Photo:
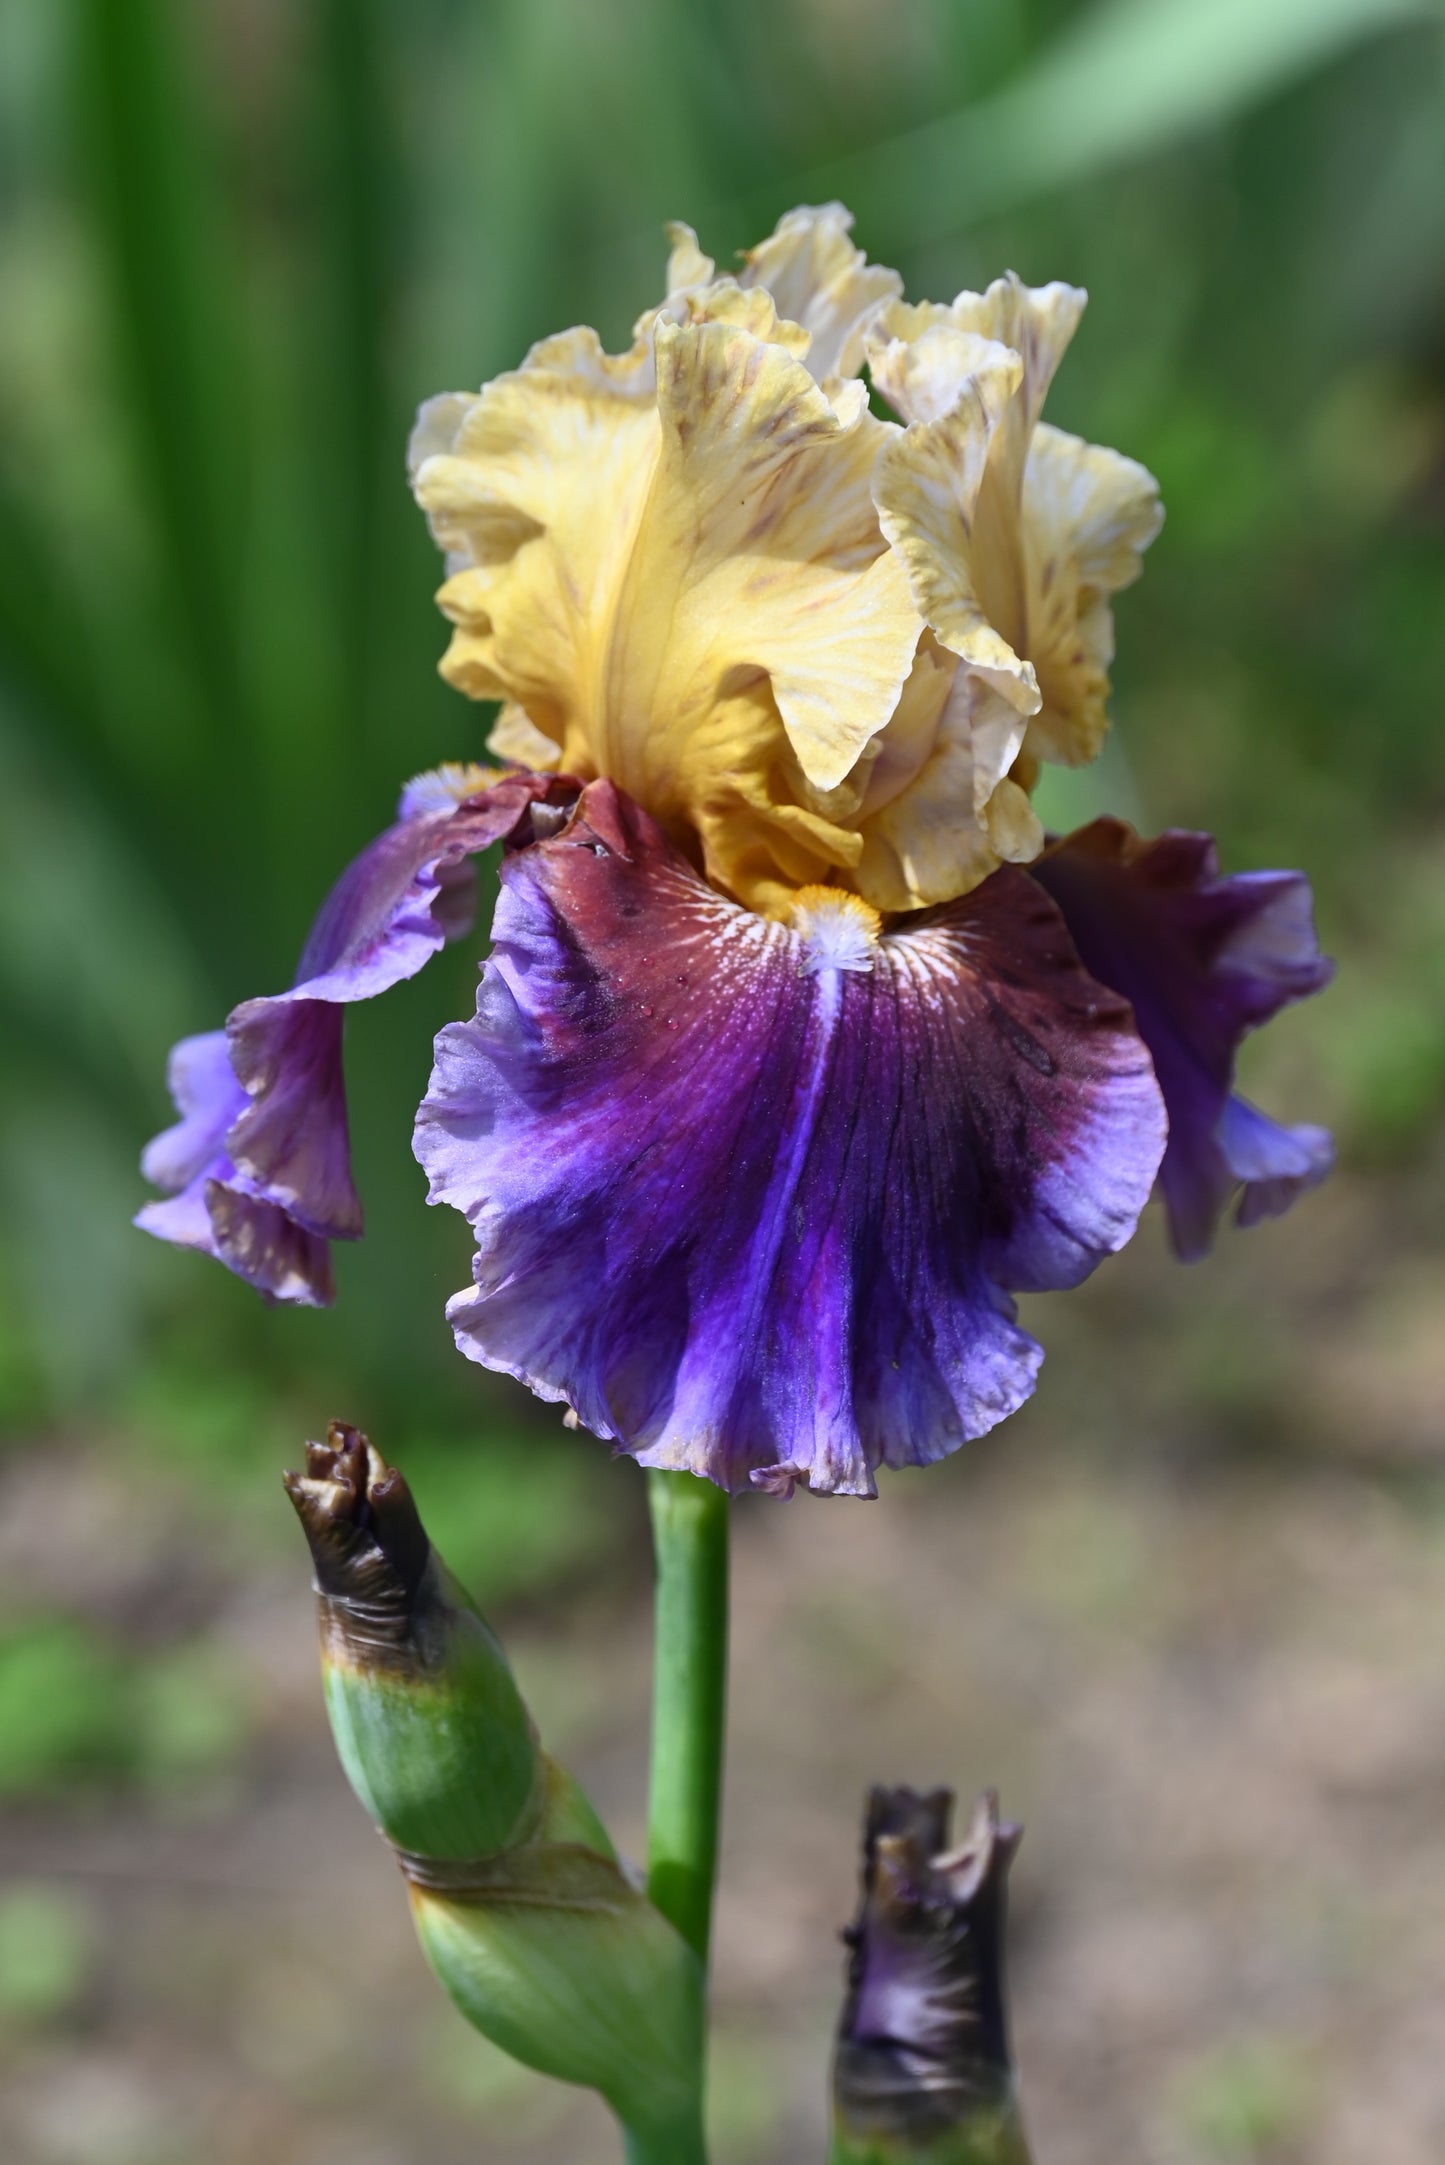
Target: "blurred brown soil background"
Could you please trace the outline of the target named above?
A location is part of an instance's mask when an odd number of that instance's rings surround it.
[[[1445,2151],[1445,1480],[1439,1456],[1445,1369],[1438,1271],[1411,1247],[1445,1199],[1445,1161],[1403,1183],[1340,1179],[1283,1225],[1225,1238],[1215,1260],[1186,1274],[1166,1262],[1159,1220],[1077,1297],[1033,1304],[1050,1352],[1035,1405],[945,1467],[888,1481],[878,1504],[750,1501],[737,1510],[732,1728],[718,1950],[715,2122],[719,2165],[789,2165],[822,2155],[825,2076],[863,1789],[874,1778],[996,1786],[1028,1831],[1016,1870],[1012,1941],[1017,2043],[1040,2165],[1436,2165]],[[16,1799],[0,1818],[0,1989],[8,1993],[0,2154],[20,2165],[604,2165],[617,2151],[601,2109],[517,2070],[466,2030],[423,1971],[394,1867],[341,1780],[322,1718],[303,1553],[261,1450],[238,1481],[179,1481],[155,1458],[96,1434],[11,1458],[0,1491],[0,1599],[60,1613],[172,1670],[170,1729],[151,1704],[153,1765],[134,1743],[48,1799]],[[630,1850],[640,1847],[650,1637],[639,1478],[547,1424],[525,1441],[531,1465],[577,1478],[608,1533],[498,1614],[547,1740],[576,1768]],[[216,1734],[185,1700],[189,1674],[236,1696]],[[428,1515],[445,1550],[449,1515],[441,1495]]]

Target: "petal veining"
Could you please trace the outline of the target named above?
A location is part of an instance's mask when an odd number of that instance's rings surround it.
[[[1030,1394],[1041,1352],[1017,1325],[1008,1291],[1072,1285],[1129,1236],[1164,1144],[1158,1088],[1125,1006],[1084,975],[1055,911],[1027,876],[1006,870],[961,902],[829,957],[809,935],[742,911],[707,887],[640,808],[599,782],[561,833],[509,857],[475,1019],[443,1030],[416,1137],[432,1196],[465,1212],[478,1239],[473,1284],[448,1309],[462,1351],[573,1407],[583,1423],[648,1464],[686,1468],[722,1483],[871,1494],[877,1467],[932,1461],[1001,1420]]]
[[[709,708],[731,674],[766,675],[788,740],[808,783],[825,791],[843,780],[868,742],[888,723],[911,667],[921,628],[901,568],[882,544],[869,490],[874,459],[888,429],[860,407],[847,422],[791,355],[724,324],[657,328],[660,458],[629,574],[610,680],[607,774],[625,788],[637,774],[641,800],[657,806],[677,790]],[[649,716],[645,735],[630,718],[633,701]]]

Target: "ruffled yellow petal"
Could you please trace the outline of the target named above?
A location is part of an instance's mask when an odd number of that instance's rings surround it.
[[[1051,382],[1080,322],[1088,297],[1083,290],[1057,281],[1040,288],[1029,288],[1012,271],[989,285],[984,294],[961,293],[948,311],[957,328],[996,341],[1018,354],[1023,368],[1018,392],[1005,416],[991,455],[992,475],[1015,515],[1028,447]]]
[[[949,310],[938,304],[910,304],[899,301],[889,305],[874,317],[866,337],[866,354],[872,382],[906,423],[934,423],[950,414],[973,376],[989,364],[1012,375],[1014,389],[1021,378],[1022,363],[1006,348],[954,325]]]
[[[1047,837],[1027,792],[1014,777],[1006,777],[993,791],[985,811],[984,825],[996,858],[1003,862],[1029,863],[1041,853]]]
[[[854,822],[861,788],[843,785],[833,792],[818,792],[808,783],[789,744],[766,680],[761,679],[714,707],[709,717],[707,759],[699,765],[699,789],[692,809],[701,858],[714,882],[765,914],[786,918],[795,888],[846,877],[857,864],[863,847]]]
[[[577,739],[578,719],[595,709],[606,665],[613,615],[649,483],[657,428],[649,354],[645,369],[634,354],[614,363],[588,330],[544,342],[521,369],[498,378],[459,413],[449,450],[424,456],[414,467],[413,486],[453,570],[438,599],[457,628],[441,673],[470,696],[515,700],[544,735],[563,748],[563,765],[588,777],[598,771]]]
[[[1042,424],[1034,435],[1025,472],[1023,499],[1030,646],[1044,702],[1030,724],[1029,741],[1042,756],[1069,764],[1083,763],[1099,752],[1107,729],[1108,668],[1113,656],[1113,624],[1107,598],[1139,577],[1142,553],[1159,531],[1164,519],[1156,482],[1144,467],[1123,455]]]
[[[1140,553],[1159,527],[1157,489],[1133,462],[1062,436],[1038,421],[1045,394],[1082,314],[1085,294],[1065,284],[1029,289],[1011,274],[980,294],[962,293],[950,306],[889,304],[868,329],[868,356],[874,382],[910,426],[880,459],[877,496],[884,531],[907,564],[915,601],[940,640],[1029,720],[1002,771],[979,746],[977,770],[993,792],[1023,748],[1017,779],[1042,757],[1077,764],[1096,755],[1105,731],[1112,628],[1107,596],[1138,573]],[[1029,828],[1011,796],[1000,799],[991,818],[1012,849],[1022,845]],[[999,357],[1012,356],[1012,376]]]
[[[998,344],[944,324],[927,325],[916,345],[879,347],[877,374],[896,388],[906,409],[937,418],[919,418],[881,450],[873,490],[883,531],[905,567],[916,606],[939,640],[1008,702],[1022,719],[1038,708],[1039,695],[1033,671],[993,620],[983,594],[979,551],[974,545],[979,522],[979,502],[994,438],[1023,378],[1022,358]]]
[[[875,765],[859,822],[864,848],[853,879],[857,889],[880,909],[899,912],[951,899],[973,888],[1003,861],[1028,861],[1042,847],[1042,831],[1025,794],[1006,775],[1022,724],[1014,706],[983,679],[960,667],[955,672],[949,657],[925,639],[916,668]],[[911,771],[902,755],[906,744],[912,755]]]
[[[849,238],[854,218],[840,202],[800,207],[783,216],[771,237],[747,252],[740,284],[765,288],[775,301],[779,316],[802,326],[811,336],[806,366],[820,384],[857,375],[863,363],[865,326],[879,305],[902,292],[900,274],[884,266],[868,263],[865,254]]]
[[[679,326],[709,322],[728,322],[762,341],[779,346],[799,360],[806,356],[810,336],[802,326],[781,318],[771,295],[761,288],[745,288],[737,279],[725,277],[672,290],[660,305],[643,313],[634,326],[634,353],[641,349],[651,360],[654,334],[661,322]],[[649,370],[648,381],[655,386],[655,375]]]
[[[882,546],[869,488],[879,445],[890,433],[857,395],[835,406],[788,353],[723,322],[680,327],[662,321],[656,330],[660,452],[618,615],[599,753],[609,774],[651,806],[692,790],[697,728],[722,691],[750,676],[766,675],[785,730],[808,784],[825,791],[840,782],[893,711],[921,630],[901,565]]]
[[[585,328],[547,340],[479,395],[450,394],[423,407],[412,443],[413,483],[448,562],[440,603],[455,627],[442,672],[463,691],[504,701],[490,748],[517,764],[611,777],[666,824],[716,883],[754,907],[785,916],[800,885],[852,890],[878,910],[908,910],[956,897],[1004,861],[1032,858],[1043,840],[1027,796],[1040,759],[1088,759],[1103,735],[1112,641],[1109,596],[1135,576],[1161,513],[1144,469],[1040,424],[1040,407],[1085,302],[1074,287],[1028,288],[1012,275],[948,305],[902,303],[896,273],[866,262],[840,204],[796,210],[722,278],[688,226],[670,226],[666,298],[638,319],[629,351],[609,356]],[[904,426],[876,419],[858,376],[864,361]]]
[[[827,396],[799,362],[806,333],[782,324],[766,291],[717,280],[668,302],[629,355],[607,357],[589,331],[548,341],[474,399],[433,402],[420,423],[413,484],[453,570],[439,598],[457,628],[442,671],[461,690],[514,702],[566,772],[609,775],[697,848],[711,876],[747,899],[856,857],[861,845],[824,804],[892,714],[922,630],[903,567],[885,545],[870,494],[877,449],[896,431],[869,413],[861,384]],[[510,716],[493,742],[515,758],[528,740]]]
[[[691,226],[681,221],[671,221],[665,228],[671,247],[666,273],[667,293],[671,295],[712,282],[715,276],[715,261],[701,252],[696,234]]]
[[[634,335],[643,335],[661,315],[685,322],[701,301],[706,315],[715,319],[720,312],[712,296],[725,288],[766,295],[772,302],[778,328],[770,332],[761,322],[733,315],[761,335],[786,344],[803,359],[815,381],[830,388],[862,370],[865,330],[880,306],[902,292],[902,278],[888,267],[871,263],[850,238],[853,217],[841,203],[802,207],[785,214],[770,237],[745,253],[737,277],[718,279],[714,260],[701,252],[693,228],[677,221],[668,225],[667,300],[638,321]],[[791,339],[792,326],[804,335],[798,344]]]

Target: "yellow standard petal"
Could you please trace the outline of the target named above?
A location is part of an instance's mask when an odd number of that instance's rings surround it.
[[[628,355],[607,357],[589,331],[548,341],[474,399],[434,401],[419,425],[413,483],[453,571],[439,597],[456,630],[442,673],[471,695],[506,699],[550,746],[564,771],[612,777],[693,847],[711,877],[757,907],[779,907],[792,886],[857,862],[862,842],[846,820],[862,792],[850,774],[895,710],[922,631],[903,563],[885,545],[870,495],[874,461],[896,429],[869,413],[861,384],[826,395],[800,361],[809,334],[780,320],[766,291],[717,280],[672,296]],[[495,748],[518,758],[529,740],[512,712],[499,723]],[[684,236],[674,236],[674,261],[688,272],[707,268]]]
[[[536,728],[521,705],[510,702],[502,706],[487,740],[488,748],[497,757],[534,772],[555,772],[560,770],[561,760],[560,746]]]
[[[941,642],[1025,717],[1020,777],[1043,757],[1077,764],[1096,755],[1104,734],[1113,630],[1107,596],[1138,574],[1140,556],[1162,517],[1152,479],[1133,462],[1062,436],[1038,421],[1046,392],[1081,315],[1085,294],[1062,283],[1032,290],[1011,274],[979,294],[963,293],[949,306],[891,304],[879,311],[868,331],[868,358],[875,383],[909,426],[880,462],[877,496],[883,528],[906,564],[916,603]],[[1012,783],[988,823],[1021,847],[1029,831]],[[995,729],[993,756],[977,747],[975,776],[992,775],[999,739]],[[975,693],[959,695],[982,715],[993,710]]]
[[[440,601],[456,628],[442,672],[463,691],[505,702],[489,741],[495,754],[523,765],[611,777],[659,817],[715,883],[754,907],[786,917],[800,886],[855,892],[876,910],[905,911],[956,897],[1004,861],[1028,861],[1043,842],[1027,793],[1041,758],[1075,762],[1094,756],[1106,725],[1112,593],[1133,578],[1160,519],[1156,488],[1142,467],[1041,424],[1041,405],[1085,303],[1073,286],[1028,287],[1011,275],[947,305],[903,303],[896,273],[865,260],[841,204],[793,210],[723,277],[687,225],[670,226],[666,298],[638,318],[630,351],[614,357],[582,328],[545,341],[479,395],[449,394],[422,409],[412,447],[413,482],[449,566]],[[857,376],[864,362],[903,426],[876,419]]]
[[[606,664],[615,603],[649,482],[657,427],[649,353],[634,352],[619,363],[603,353],[593,332],[578,331],[544,342],[518,371],[499,377],[466,405],[447,407],[454,421],[449,450],[433,451],[435,402],[422,413],[423,455],[413,462],[413,487],[453,571],[438,599],[457,628],[441,669],[447,680],[472,696],[517,701],[540,731],[562,748],[563,765],[588,758],[586,745],[569,746],[578,718],[595,711]]]
[[[667,268],[668,298],[660,312],[676,313],[680,304],[708,298],[722,285],[731,284],[744,291],[766,292],[781,323],[798,327],[807,337],[800,354],[814,380],[830,388],[862,370],[866,328],[881,305],[902,293],[902,281],[897,271],[872,263],[850,238],[854,218],[844,205],[834,202],[819,206],[802,206],[784,215],[769,238],[743,253],[742,266],[735,279],[718,281],[714,260],[702,253],[692,227],[676,222],[666,228],[671,247]],[[641,318],[639,332],[655,318]]]
[[[1029,744],[1040,756],[1072,765],[1096,756],[1107,730],[1108,669],[1115,649],[1109,596],[1140,576],[1143,551],[1160,531],[1164,516],[1156,482],[1142,464],[1042,423],[1034,432],[1024,473],[1022,530],[1024,540],[1030,651],[1039,680],[1043,706],[1029,724]]]
[[[670,245],[666,276],[667,292],[669,296],[693,287],[702,287],[712,282],[715,276],[715,261],[701,252],[696,234],[691,226],[679,221],[671,221],[665,229]]]
[[[923,324],[915,340],[880,343],[876,376],[905,409],[921,417],[880,453],[874,489],[883,529],[908,574],[914,602],[937,638],[961,663],[936,743],[913,782],[873,828],[873,841],[886,857],[870,852],[864,861],[880,879],[884,862],[896,863],[899,884],[888,889],[932,902],[978,881],[998,862],[988,838],[988,805],[1018,757],[1041,696],[1034,670],[993,622],[977,579],[971,543],[983,520],[980,501],[995,437],[1020,389],[1024,371],[1020,355],[973,332],[934,320]],[[940,886],[956,875],[963,884]]]
[[[925,640],[898,712],[884,736],[858,820],[864,847],[854,877],[857,889],[882,911],[904,911],[957,897],[981,882],[1003,861],[1029,861],[1043,846],[1042,830],[1025,793],[1008,776],[1022,726],[1016,707],[983,677],[959,666],[930,640]]]
[[[740,284],[764,287],[773,299],[780,317],[800,324],[810,335],[806,366],[817,381],[825,384],[857,375],[863,365],[865,328],[880,305],[903,292],[900,274],[882,265],[872,264],[850,238],[853,216],[840,202],[815,207],[801,207],[784,215],[771,237],[747,252]]]

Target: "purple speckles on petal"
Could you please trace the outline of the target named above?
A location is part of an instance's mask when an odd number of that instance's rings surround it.
[[[324,901],[304,948],[296,984],[289,992],[244,1003],[233,1011],[225,1031],[181,1041],[172,1056],[168,1080],[182,1120],[147,1147],[142,1170],[158,1185],[179,1192],[140,1211],[136,1223],[158,1237],[211,1254],[272,1299],[321,1305],[333,1298],[329,1239],[359,1237],[363,1218],[351,1175],[342,1054],[343,1008],[415,974],[447,941],[471,929],[474,895],[471,857],[515,830],[538,799],[565,804],[577,788],[561,779],[453,768],[407,785],[402,816],[351,863]]]
[[[1334,1160],[1330,1137],[1317,1126],[1280,1127],[1232,1092],[1236,1052],[1243,1037],[1290,1003],[1324,988],[1333,970],[1315,942],[1309,884],[1300,873],[1267,872],[1221,877],[1214,844],[1208,836],[1175,831],[1146,843],[1118,820],[1098,820],[1048,851],[1030,870],[1060,906],[1086,968],[1129,1000],[1159,1077],[1169,1115],[1169,1143],[1159,1175],[1176,1249],[1187,1260],[1205,1253],[1230,1197],[1239,1190],[1238,1223],[1247,1226],[1284,1211],[1299,1193],[1322,1180]]]
[[[721,1483],[872,1494],[876,1468],[936,1460],[1013,1411],[1031,1391],[1041,1352],[1016,1323],[1008,1289],[1071,1285],[1129,1236],[1159,1163],[1164,1127],[1155,1079],[1124,1005],[1084,975],[1054,908],[1025,875],[1005,870],[972,895],[881,938],[870,968],[820,968],[801,935],[728,903],[703,883],[642,812],[607,783],[595,783],[567,830],[508,859],[475,1020],[443,1030],[416,1137],[433,1198],[463,1210],[476,1231],[475,1285],[448,1308],[461,1350],[572,1406],[584,1424],[650,1465],[686,1468]]]

